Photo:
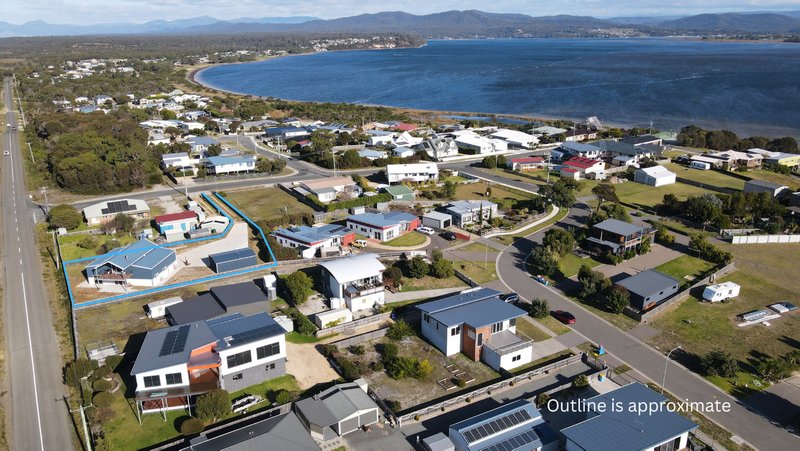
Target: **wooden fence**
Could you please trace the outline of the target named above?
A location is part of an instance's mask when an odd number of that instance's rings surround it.
[[[382,313],[359,319],[327,328],[317,330],[315,335],[318,337],[323,337],[342,332],[346,330],[352,330],[372,324],[382,322],[387,320],[390,318],[391,312]]]
[[[388,331],[388,327],[384,327],[370,332],[343,339],[332,343],[330,343],[340,348],[345,347],[356,345],[378,338],[382,338],[386,335]]]

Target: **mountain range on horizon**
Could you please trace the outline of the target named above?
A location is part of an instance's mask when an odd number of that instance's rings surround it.
[[[176,20],[156,20],[143,23],[111,23],[90,25],[52,24],[42,21],[34,21],[19,25],[0,21],[0,37],[100,35],[154,35],[219,34],[274,32],[297,33],[365,33],[388,32],[414,33],[426,38],[506,37],[523,36],[564,36],[587,34],[607,35],[607,30],[625,28],[642,35],[660,36],[674,34],[800,34],[800,11],[702,14],[689,16],[650,16],[601,18],[567,15],[534,17],[523,14],[505,14],[468,10],[419,15],[396,11],[368,14],[325,20],[308,16],[244,18],[229,20],[221,20],[207,16]]]

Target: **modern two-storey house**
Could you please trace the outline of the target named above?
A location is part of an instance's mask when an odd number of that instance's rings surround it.
[[[386,269],[375,254],[360,254],[321,263],[322,273],[322,281],[325,293],[331,300],[331,310],[345,307],[354,313],[360,311],[383,305],[385,297],[382,272]]]
[[[154,287],[162,285],[179,269],[175,250],[161,247],[148,240],[141,240],[125,246],[118,248],[100,256],[85,267],[85,275],[90,286],[112,285],[148,287]]]
[[[653,229],[643,226],[636,225],[615,219],[608,219],[591,226],[590,235],[586,240],[590,249],[598,253],[605,253],[609,252],[616,255],[622,254],[629,250],[636,249],[641,243],[643,239],[650,237],[651,239],[655,233]]]
[[[451,356],[460,352],[475,361],[481,360],[497,371],[501,368],[508,370],[530,363],[532,356],[532,341],[515,333],[517,318],[527,315],[525,311],[499,298],[500,292],[487,288],[479,287],[418,306],[421,313],[421,329],[423,336],[446,355]]]
[[[286,347],[285,342],[285,331],[268,313],[260,313],[248,316],[235,314],[215,319],[195,322],[147,332],[130,374],[136,379],[135,397],[140,413],[190,408],[196,396],[218,388],[235,391],[285,374]]]

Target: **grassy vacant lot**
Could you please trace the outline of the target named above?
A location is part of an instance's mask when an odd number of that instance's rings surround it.
[[[796,270],[800,257],[800,245],[726,245],[725,249],[734,253],[738,271],[723,279],[739,283],[743,287],[740,296],[727,303],[713,304],[704,303],[695,298],[688,299],[681,306],[657,319],[653,325],[662,332],[648,341],[666,350],[680,344],[686,351],[701,357],[713,349],[720,348],[729,352],[737,358],[744,374],[738,375],[737,380],[749,383],[756,377],[752,375],[751,363],[761,355],[775,356],[782,355],[793,349],[800,337],[800,315],[792,313],[770,322],[771,326],[756,325],[740,328],[735,323],[736,315],[752,310],[765,308],[769,304],[782,300],[796,300],[796,292],[791,283],[796,277]],[[744,391],[738,390],[728,381],[717,378],[709,378],[712,382],[736,395],[747,395]]]
[[[483,262],[474,262],[459,260],[453,261],[454,268],[465,274],[477,283],[481,285],[497,279],[498,278],[495,266],[495,262],[491,257],[485,266]]]
[[[485,180],[477,183],[463,184],[458,185],[454,199],[457,200],[478,200],[483,199],[486,192],[490,186]],[[513,199],[520,200],[529,199],[532,195],[496,184],[491,184],[491,199]]]
[[[423,244],[426,240],[426,236],[421,233],[412,231],[391,240],[382,244],[397,247],[404,247],[417,246]]]
[[[90,235],[71,235],[58,237],[62,258],[67,261],[76,259],[96,256],[98,247],[101,245],[114,240],[118,241],[120,246],[129,244],[135,241],[135,238],[129,235],[122,235],[118,237],[113,235],[93,235],[96,245],[86,249],[79,247],[78,243],[85,239]]]
[[[309,206],[301,202],[291,195],[279,188],[273,187],[226,192],[226,199],[255,221],[275,219],[284,216],[284,214],[303,213],[310,213],[314,210]]]
[[[404,278],[401,290],[401,292],[405,292],[436,289],[448,288],[466,286],[463,281],[454,276],[446,278],[440,279],[430,276],[426,276],[418,279],[414,278]]]
[[[657,267],[655,269],[676,279],[681,282],[681,286],[684,287],[690,283],[700,275],[706,271],[710,270],[714,265],[704,260],[687,255],[684,255]]]
[[[709,170],[701,170],[689,168],[685,166],[667,162],[664,166],[676,174],[679,178],[683,178],[715,187],[725,188],[729,188],[737,190],[743,190],[745,181],[732,175],[728,175],[721,171]]]
[[[185,411],[175,411],[167,412],[167,421],[165,422],[160,414],[148,414],[142,416],[142,424],[140,425],[134,412],[135,406],[129,405],[129,401],[123,397],[124,388],[114,393],[114,401],[110,408],[99,410],[97,416],[102,419],[104,433],[111,449],[143,449],[173,438],[177,438],[180,434],[179,429],[180,423],[188,417]],[[287,375],[255,385],[243,390],[229,394],[231,399],[247,394],[256,394],[268,400],[270,393],[284,389],[289,391],[296,395],[301,393],[294,376]],[[232,413],[219,421],[237,416]],[[270,404],[266,402],[258,407],[266,407]]]
[[[473,242],[465,246],[456,249],[457,251],[470,252],[479,252],[498,253],[499,251],[482,243],[477,242]]]
[[[557,214],[543,223],[531,228],[512,235],[507,235],[494,237],[503,244],[508,245],[512,244],[517,239],[525,237],[538,232],[558,222],[568,215],[569,209],[565,208],[561,208]],[[549,214],[552,210],[552,206],[548,206],[547,214]]]
[[[690,196],[694,196],[704,194],[711,191],[683,183],[677,183],[659,187],[654,187],[640,183],[629,181],[620,184],[614,185],[616,189],[617,194],[621,201],[643,207],[652,207],[662,202],[663,198],[665,194],[673,194],[682,200]]]
[[[405,410],[426,402],[446,396],[452,396],[458,389],[447,391],[437,384],[437,380],[453,378],[452,374],[446,370],[445,365],[454,364],[460,369],[467,372],[475,381],[468,384],[464,390],[470,390],[484,382],[496,379],[500,376],[486,365],[480,362],[475,362],[460,353],[449,358],[440,351],[417,336],[405,338],[402,342],[397,342],[399,350],[399,355],[421,359],[426,359],[433,365],[433,370],[430,376],[424,380],[408,379],[402,379],[396,380],[389,377],[384,371],[376,372],[364,376],[368,381],[371,387],[384,399],[397,401],[401,402],[401,409]],[[379,356],[375,349],[375,345],[379,343],[388,342],[388,337],[364,343],[365,353],[360,356],[352,356],[344,350],[348,358],[370,362],[380,360]]]
[[[743,174],[752,179],[767,181],[787,186],[794,190],[800,186],[800,178],[796,176],[788,174],[782,174],[766,170],[752,170],[754,171],[749,171]]]
[[[600,262],[591,257],[582,258],[571,253],[568,253],[559,260],[559,268],[564,278],[569,278],[577,274],[583,265],[587,265],[592,268],[602,264],[602,262]]]
[[[537,342],[546,340],[552,338],[547,333],[540,329],[540,327],[533,323],[533,320],[526,317],[519,317],[516,322],[516,328],[517,332],[521,333],[527,336],[533,340]]]

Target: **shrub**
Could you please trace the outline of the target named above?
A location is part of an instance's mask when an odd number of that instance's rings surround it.
[[[381,362],[377,361],[375,361],[370,363],[370,369],[375,372],[379,372],[384,370],[384,366]]]
[[[182,435],[187,436],[195,435],[201,433],[205,427],[203,421],[197,418],[188,418],[181,423],[180,427],[180,431]]]
[[[80,380],[89,375],[97,366],[97,362],[84,358],[80,358],[68,363],[64,368],[64,380],[67,385],[76,386],[80,383]]]
[[[83,249],[93,249],[97,247],[98,243],[97,239],[91,235],[85,235],[77,244],[77,246]]]
[[[589,381],[587,376],[582,374],[581,374],[573,380],[572,385],[573,388],[578,389],[583,389],[589,386]]]
[[[113,355],[115,356],[110,356],[105,359],[105,366],[106,366],[111,369],[112,372],[117,372],[117,367],[120,365],[124,358],[120,355]]]
[[[415,370],[413,376],[416,379],[424,379],[428,378],[431,374],[433,370],[433,365],[426,359],[418,360],[415,365]]]
[[[454,273],[452,262],[448,260],[441,259],[434,262],[430,267],[430,272],[433,277],[441,279],[452,277]]]
[[[361,345],[353,345],[348,347],[348,351],[353,354],[356,355],[363,355],[365,351],[363,346]]]
[[[383,344],[382,347],[381,352],[385,360],[386,359],[398,356],[398,346],[394,343],[389,342]]]
[[[402,410],[400,402],[395,400],[385,400],[385,402],[387,406],[392,412],[396,413]]]
[[[397,341],[403,340],[405,337],[414,335],[414,332],[410,325],[403,320],[398,320],[389,327],[387,331],[387,336],[391,339]]]
[[[391,280],[396,285],[402,285],[402,271],[399,267],[395,266],[391,266],[384,271],[383,276],[384,280]]]
[[[301,271],[296,271],[284,279],[284,283],[288,297],[295,305],[299,305],[305,303],[313,290],[313,280],[305,273]]]
[[[549,394],[545,393],[540,393],[536,398],[536,404],[539,409],[541,409],[545,407],[550,399],[550,398]]]
[[[420,419],[420,417],[418,414],[414,416],[414,420],[417,421],[421,420]]]
[[[219,418],[230,412],[231,408],[230,404],[230,400],[228,392],[222,389],[216,389],[199,396],[196,402],[196,412],[199,418],[206,420],[211,419],[215,421]]]
[[[331,357],[334,353],[338,351],[338,349],[335,345],[331,344],[325,344],[321,346],[321,353],[326,357]]]
[[[360,377],[360,373],[358,367],[350,360],[344,357],[340,357],[336,359],[336,360],[343,373],[343,377],[349,381],[354,381]]]
[[[394,379],[402,379],[407,377],[411,377],[415,373],[417,360],[410,357],[396,356],[386,361],[386,371],[389,376]]]
[[[93,371],[92,374],[95,378],[105,378],[109,376],[112,372],[111,368],[107,365],[102,365],[104,366],[100,366]]]
[[[630,303],[630,295],[627,289],[621,286],[615,285],[609,291],[606,295],[605,304],[608,310],[616,314],[621,314]]]
[[[289,391],[285,390],[279,390],[275,395],[275,404],[281,405],[289,403],[293,401],[294,397]]]
[[[460,377],[456,379],[456,385],[460,388],[464,388],[467,384],[466,379],[462,377]]]
[[[110,391],[113,387],[113,383],[105,379],[97,379],[92,385],[92,389],[97,392],[103,392]]]
[[[429,265],[425,261],[420,255],[414,257],[407,263],[409,275],[414,278],[421,278],[427,275],[430,271]]]
[[[82,215],[72,205],[62,204],[50,208],[48,220],[51,227],[56,228],[63,227],[69,230],[79,227],[83,221]]]
[[[719,349],[711,351],[703,357],[701,359],[700,364],[704,373],[709,376],[716,375],[723,377],[731,377],[735,376],[738,369],[738,363],[736,359],[727,352]]]
[[[92,403],[99,408],[104,408],[108,407],[112,404],[113,400],[113,395],[108,392],[104,391],[95,394],[92,399]]]
[[[529,313],[531,317],[538,318],[543,318],[548,317],[550,312],[549,305],[547,300],[541,299],[533,299],[530,306]]]

